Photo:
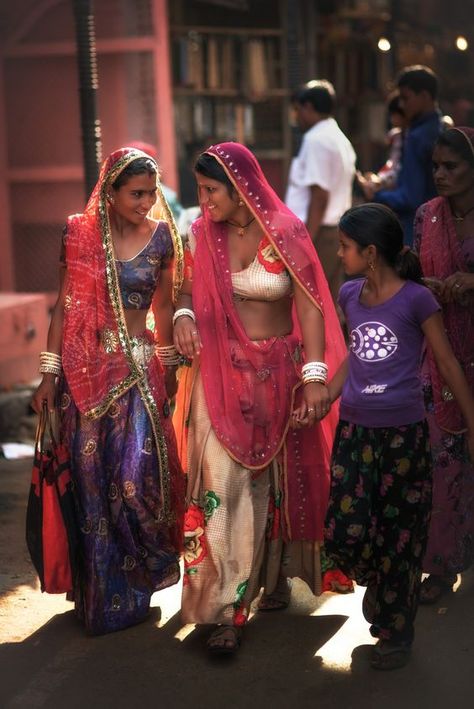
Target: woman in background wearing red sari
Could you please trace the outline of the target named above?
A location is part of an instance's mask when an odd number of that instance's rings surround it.
[[[445,328],[455,355],[462,367],[472,393],[474,393],[474,128],[450,128],[438,138],[433,155],[434,180],[439,196],[419,208],[415,222],[415,247],[418,251],[426,284],[431,288],[442,305]],[[436,603],[443,593],[451,591],[459,573],[471,566],[474,560],[474,461],[470,460],[467,447],[465,423],[457,403],[439,373],[432,353],[428,351],[423,364],[423,377],[433,455],[433,506],[427,548],[422,569],[430,575],[422,582],[420,603]]]
[[[173,284],[178,291],[182,276],[182,247],[174,222],[159,185],[157,164],[146,153],[125,147],[112,153],[105,161],[84,213],[69,217],[65,231],[60,274],[61,285],[48,336],[48,350],[40,358],[43,379],[32,402],[38,412],[46,401],[51,411],[58,404],[61,439],[68,445],[77,496],[80,534],[80,567],[72,596],[76,606],[76,612],[90,634],[100,634],[122,629],[146,619],[152,593],[178,581],[184,504],[183,480],[167,401],[176,391],[176,367],[179,357],[172,344]],[[147,216],[158,197],[162,205],[163,219],[157,222]],[[146,313],[152,303],[155,317],[155,332],[146,329]]]
[[[210,147],[198,160],[195,169],[202,216],[192,224],[185,254],[185,277],[175,316],[175,342],[177,350],[194,361],[190,370],[185,370],[180,383],[175,420],[181,459],[188,474],[187,509],[185,517],[185,570],[182,609],[184,623],[217,624],[208,641],[209,651],[230,654],[238,648],[250,605],[264,587],[260,610],[274,610],[288,606],[289,589],[286,577],[301,576],[316,594],[321,592],[320,546],[329,487],[329,461],[338,411],[330,410],[326,381],[345,356],[345,346],[327,283],[305,227],[271,189],[251,151],[237,143],[224,143]]]

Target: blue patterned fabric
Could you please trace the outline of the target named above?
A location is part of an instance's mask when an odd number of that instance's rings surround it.
[[[95,635],[119,630],[144,620],[148,612],[152,593],[177,582],[179,578],[179,558],[166,525],[157,523],[161,503],[159,461],[149,418],[136,386],[113,403],[105,415],[96,420],[88,420],[79,413],[63,380],[60,410],[62,432],[70,447],[72,474],[77,491],[78,513],[81,535],[81,555],[79,577],[74,594],[77,615],[84,622],[87,632]],[[167,402],[167,410],[160,412],[163,418],[170,415]]]
[[[173,244],[167,223],[159,222],[147,245],[132,259],[124,260],[116,260],[116,265],[120,286],[123,308],[141,310],[150,308],[153,295],[159,282],[159,272],[167,266],[173,255]]]

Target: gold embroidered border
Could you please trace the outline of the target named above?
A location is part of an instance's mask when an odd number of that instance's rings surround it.
[[[119,282],[114,255],[112,237],[106,198],[108,188],[128,164],[143,156],[142,151],[133,151],[118,160],[102,184],[99,199],[99,211],[106,266],[106,275],[109,293],[117,325],[120,345],[130,370],[131,375],[115,388],[123,393],[136,383],[139,389],[141,397],[150,418],[154,437],[156,443],[160,466],[160,480],[162,500],[162,508],[159,515],[158,521],[171,525],[175,521],[176,515],[171,509],[170,476],[168,465],[168,454],[166,442],[162,430],[159,411],[146,378],[138,366],[133,357],[130,339],[128,334],[121,296]],[[105,401],[93,411],[103,407],[106,409],[119,394],[112,395],[113,389]]]

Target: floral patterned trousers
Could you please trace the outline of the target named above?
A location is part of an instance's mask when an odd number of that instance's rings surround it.
[[[369,632],[375,637],[411,643],[414,635],[414,621],[417,609],[422,570],[422,560],[426,545],[431,505],[431,457],[427,421],[399,427],[369,428],[340,420],[335,437],[331,470],[331,488],[329,506],[326,519],[325,542],[326,552],[336,565],[359,584],[370,588],[366,598],[372,607],[366,617],[372,624]]]

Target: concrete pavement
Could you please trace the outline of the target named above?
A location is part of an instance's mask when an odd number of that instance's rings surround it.
[[[312,709],[448,709],[474,703],[474,572],[465,573],[457,592],[442,600],[442,605],[421,608],[417,619],[417,639],[410,665],[392,673],[378,673],[369,667],[368,659],[373,641],[360,611],[362,588],[349,596],[327,594],[316,600],[301,581],[295,580],[290,608],[285,612],[255,615],[247,626],[240,653],[234,658],[210,658],[205,651],[206,628],[183,627],[179,618],[179,587],[175,587],[154,595],[152,614],[144,624],[116,634],[95,638],[86,637],[63,597],[47,596],[39,592],[24,543],[24,517],[31,465],[30,461],[0,462],[0,642],[0,706],[6,709],[43,707],[53,709],[159,707],[165,709],[201,709],[258,707]]]

